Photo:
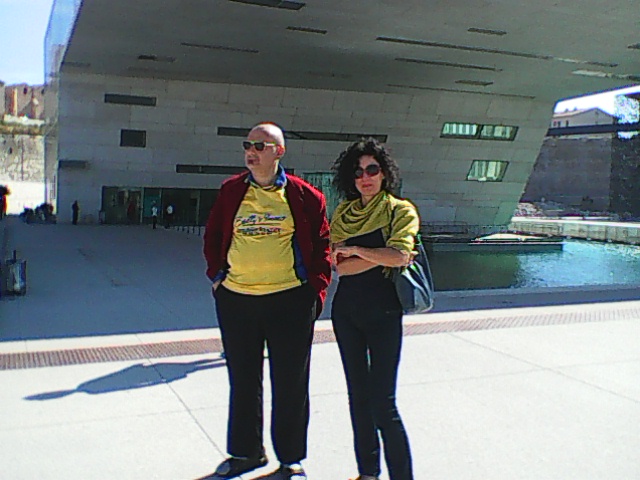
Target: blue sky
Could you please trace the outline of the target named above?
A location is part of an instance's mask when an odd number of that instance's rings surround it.
[[[0,0],[0,17],[3,21],[0,28],[0,81],[4,81],[7,85],[19,83],[26,83],[35,85],[44,83],[44,40],[51,8],[54,0]],[[566,109],[583,108],[598,106],[609,113],[613,113],[613,102],[614,92],[595,96],[581,98],[558,103],[555,111],[562,111]],[[640,91],[640,86],[632,87],[631,91]]]
[[[0,19],[2,19],[0,30],[0,80],[4,81],[7,85],[19,83],[40,84],[44,83],[44,39],[53,0],[0,0]]]

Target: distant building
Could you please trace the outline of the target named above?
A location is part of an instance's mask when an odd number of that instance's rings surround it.
[[[9,214],[19,214],[25,207],[33,208],[44,202],[44,140],[43,87],[23,84],[7,86],[0,81],[0,185],[7,185],[11,192],[7,199]]]
[[[4,115],[5,109],[5,83],[1,81],[0,82],[0,110]]]
[[[632,142],[619,138],[617,134],[603,133],[546,137],[522,196],[522,202],[534,202],[549,201],[561,204],[567,208],[594,211],[628,212],[640,215],[640,197],[635,202],[639,205],[633,206],[631,198],[638,193],[629,185],[638,183],[630,179],[630,172],[636,172],[639,159],[632,161],[633,149],[629,146]],[[617,117],[597,108],[556,112],[550,122],[550,128],[560,128],[612,124],[617,123]]]
[[[581,109],[569,110],[562,112],[558,112],[554,114],[550,125],[551,128],[574,127],[576,126],[597,125],[608,125],[616,123],[616,117],[598,108],[590,108],[588,109]]]
[[[44,88],[42,85],[36,86],[32,86],[25,84],[18,84],[16,85],[4,86],[4,96],[3,94],[4,105],[2,111],[6,114],[16,117],[27,117],[36,120],[44,120]]]

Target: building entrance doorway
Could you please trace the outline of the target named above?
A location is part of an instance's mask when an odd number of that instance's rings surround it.
[[[142,189],[134,187],[103,187],[102,192],[102,209],[101,216],[104,222],[110,224],[139,224],[141,219],[142,193]]]
[[[158,207],[158,222],[162,224],[166,223],[167,206],[172,205],[173,209],[172,225],[191,226],[205,225],[211,208],[217,197],[218,189],[156,188],[103,186],[102,191],[102,201],[101,222],[109,224],[150,224],[152,220],[151,212],[154,205]]]

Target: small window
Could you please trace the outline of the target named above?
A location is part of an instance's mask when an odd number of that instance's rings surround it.
[[[505,174],[509,162],[504,161],[489,160],[474,160],[469,171],[466,179],[467,181],[490,182],[501,182]]]
[[[441,137],[466,138],[476,138],[480,127],[481,126],[477,124],[459,123],[448,122],[444,124],[441,134]]]
[[[483,125],[480,134],[480,139],[498,140],[513,141],[516,135],[518,128],[513,126],[495,125]]]
[[[130,130],[122,129],[121,132],[120,146],[125,147],[131,147],[146,148],[146,131],[142,130]]]

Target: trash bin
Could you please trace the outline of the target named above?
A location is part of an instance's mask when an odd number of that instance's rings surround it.
[[[26,280],[26,260],[18,259],[17,257],[17,253],[14,249],[13,254],[13,258],[7,261],[5,265],[6,279],[6,287],[7,293],[17,295],[22,295],[26,294],[27,285]]]

